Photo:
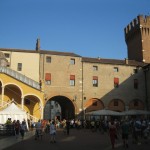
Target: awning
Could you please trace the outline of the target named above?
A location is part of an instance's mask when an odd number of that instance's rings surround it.
[[[95,116],[93,115],[98,116],[121,116],[121,113],[119,112],[114,111],[105,109],[100,110],[88,112],[87,111],[86,115],[92,115]]]
[[[124,111],[120,113],[123,115],[150,115],[150,111],[142,110],[127,110],[129,111]]]

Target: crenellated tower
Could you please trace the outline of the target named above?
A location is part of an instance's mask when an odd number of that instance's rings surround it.
[[[140,61],[141,62],[150,63],[150,16],[147,16],[139,15],[129,24],[127,26],[124,30],[125,34],[125,40],[127,45],[128,53],[128,59]]]

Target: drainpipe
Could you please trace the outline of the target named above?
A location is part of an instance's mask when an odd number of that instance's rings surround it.
[[[84,100],[83,95],[84,97],[83,90],[84,90],[83,85],[83,60],[82,63],[82,107],[81,105],[82,111],[82,116],[83,114],[82,119],[85,119],[85,114],[83,106],[83,98]]]

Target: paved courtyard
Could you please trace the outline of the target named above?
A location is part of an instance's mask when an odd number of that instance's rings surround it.
[[[50,138],[49,134],[44,134],[42,140],[34,140],[34,135],[33,137],[34,132],[28,132],[26,135],[25,139],[23,141],[21,138],[17,139],[16,140],[14,136],[12,136],[8,138],[0,138],[0,150],[29,150],[33,149],[40,150],[48,149],[59,150],[84,150],[82,149],[89,150],[111,150],[111,146],[109,137],[107,133],[101,134],[103,133],[97,132],[91,132],[90,130],[86,130],[80,129],[82,130],[71,129],[70,131],[70,135],[64,135],[62,130],[60,128],[57,132],[56,141],[56,143],[50,143]],[[150,139],[149,141],[146,145],[144,141],[143,140],[141,145],[137,145],[132,143],[131,137],[130,136],[129,147],[128,149],[137,150],[149,150],[150,144]],[[125,148],[123,147],[121,138],[120,136],[116,143],[116,150],[121,150]]]

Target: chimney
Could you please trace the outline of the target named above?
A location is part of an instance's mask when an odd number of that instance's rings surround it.
[[[38,38],[36,44],[36,51],[40,51],[40,38]]]

